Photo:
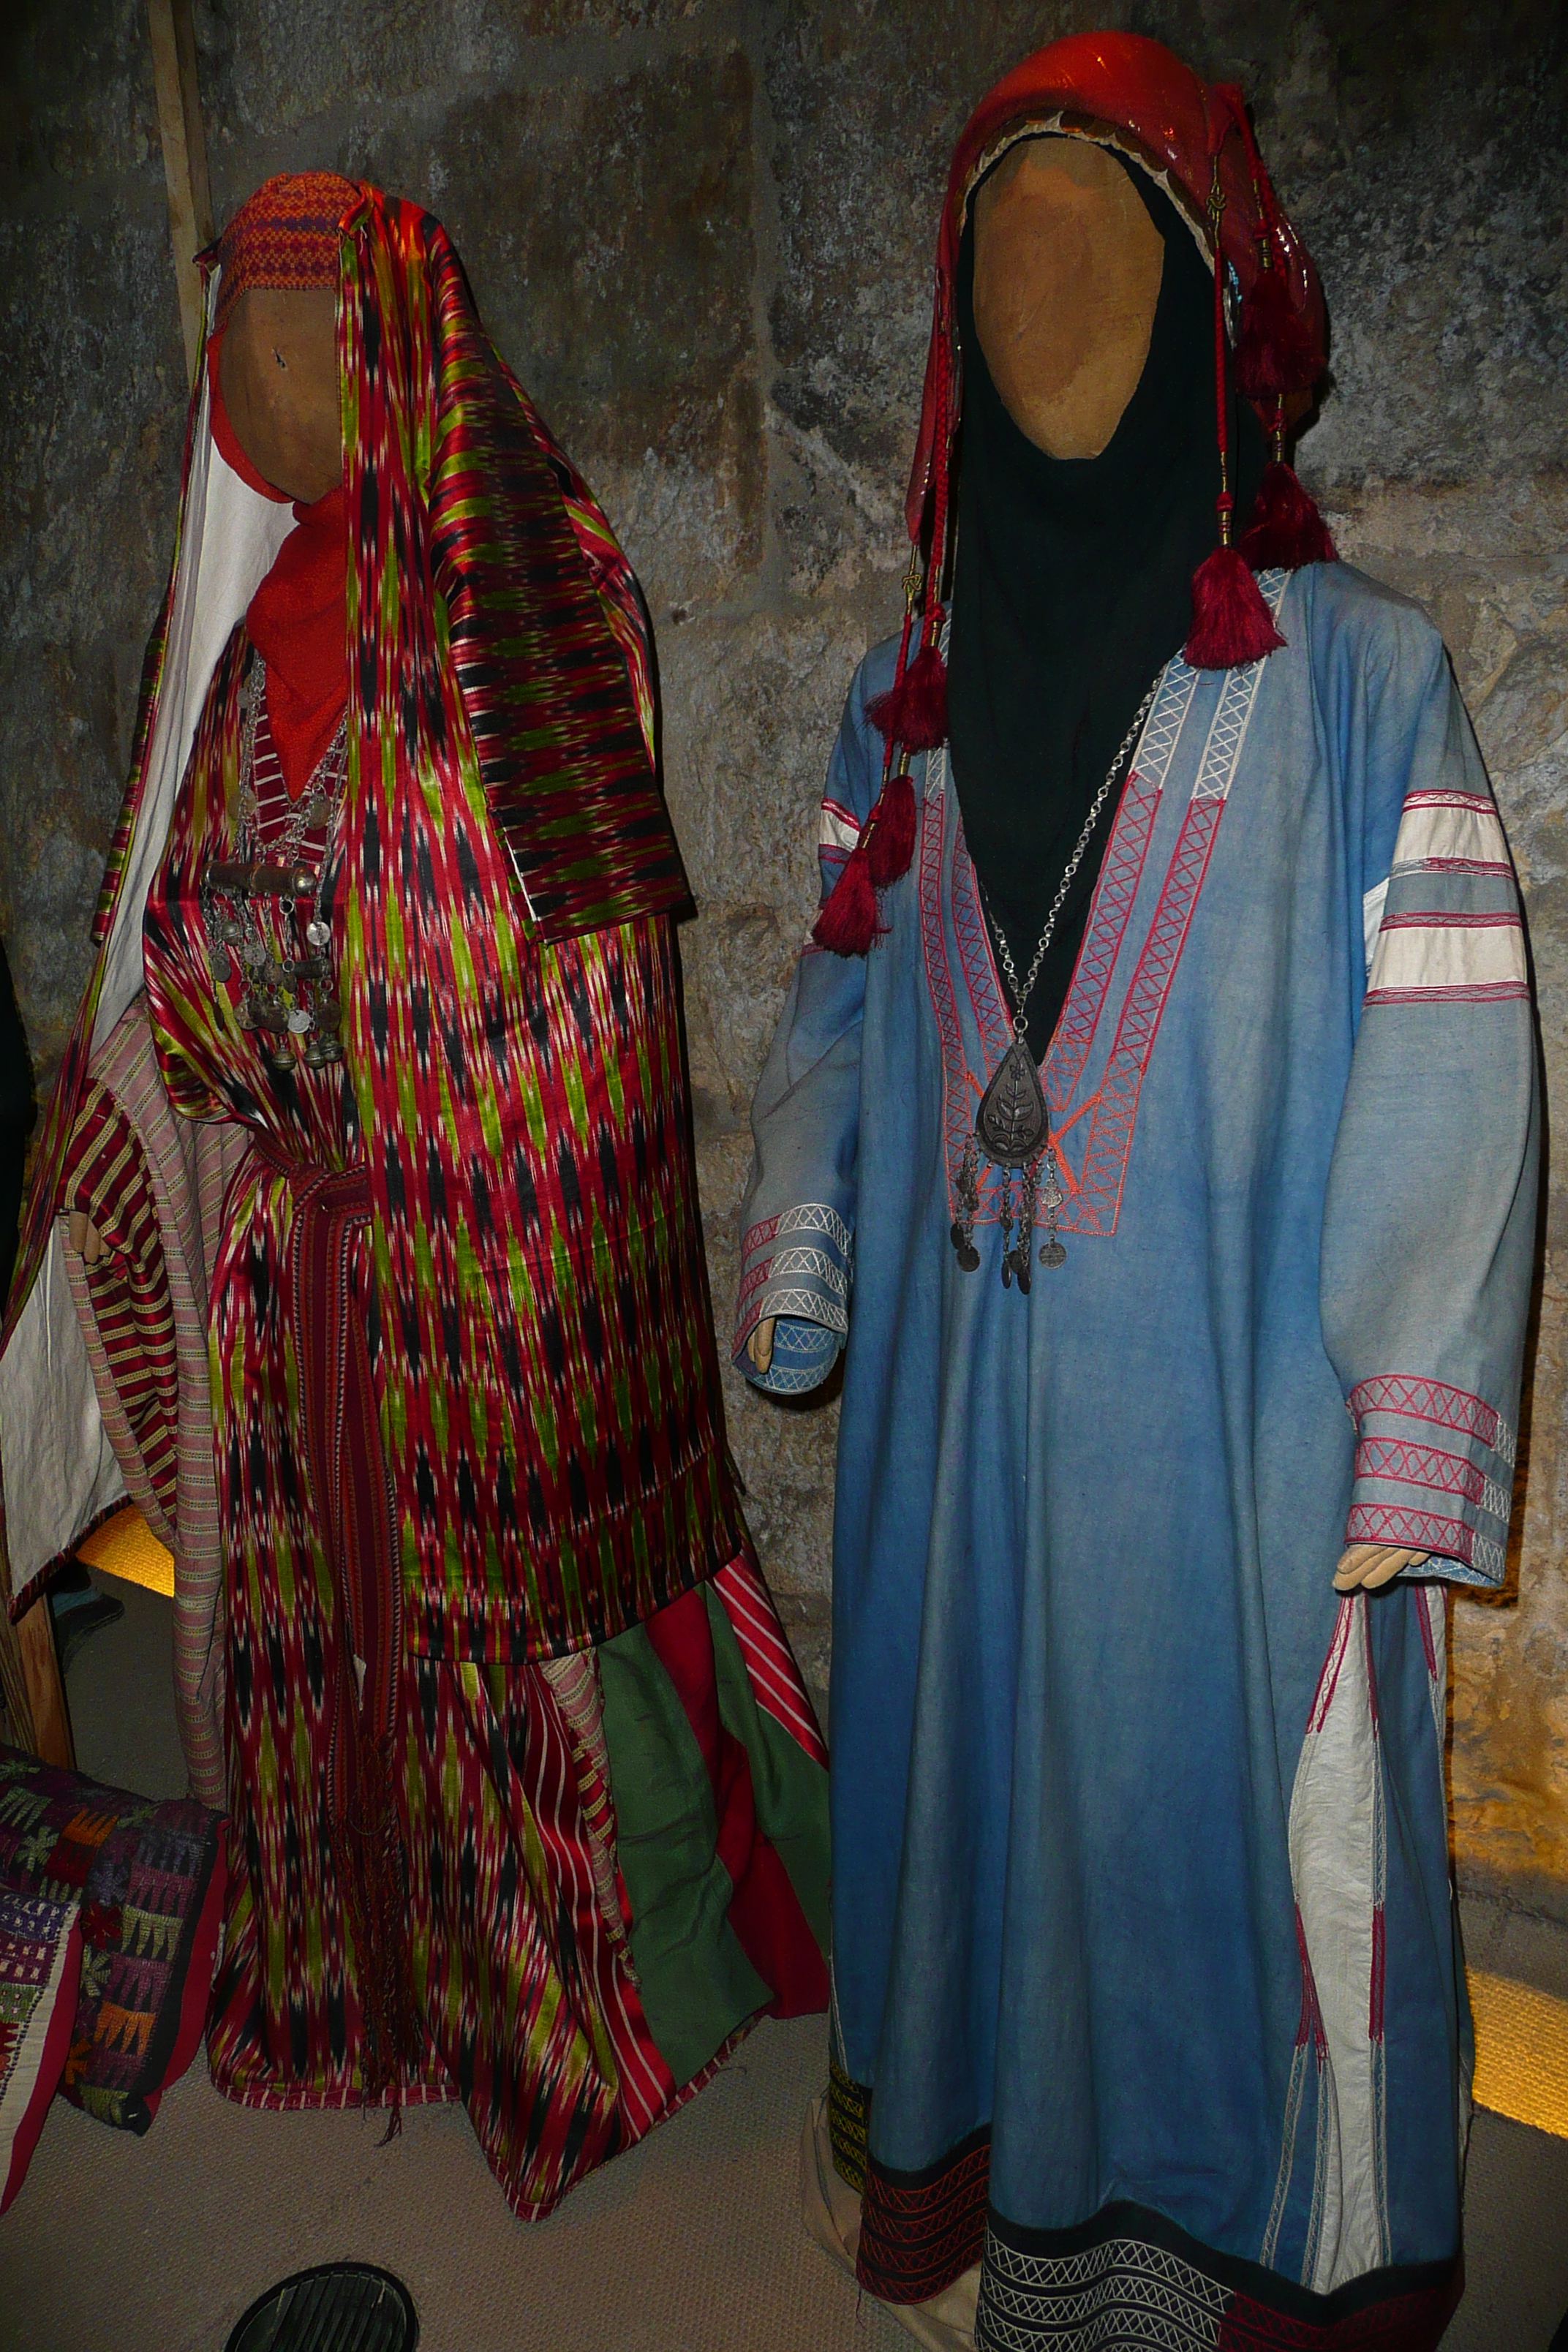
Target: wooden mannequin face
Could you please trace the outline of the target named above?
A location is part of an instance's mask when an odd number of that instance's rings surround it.
[[[1079,138],[1040,136],[1016,144],[988,178],[974,201],[974,311],[979,341],[998,394],[1019,429],[1042,450],[1058,458],[1092,458],[1106,447],[1140,380],[1148,354],[1163,264],[1163,241],[1125,170],[1108,152]]]
[[[220,382],[225,406],[244,454],[266,481],[300,503],[312,503],[340,485],[343,469],[336,352],[336,294],[333,289],[286,290],[251,288],[238,295],[220,345]]]

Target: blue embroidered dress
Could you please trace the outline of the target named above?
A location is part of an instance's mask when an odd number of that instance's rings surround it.
[[[1282,2328],[1375,2304],[1407,2319],[1366,2342],[1432,2344],[1455,2291],[1468,2036],[1445,1835],[1443,1580],[1494,1586],[1502,1577],[1537,1183],[1535,1049],[1516,885],[1487,780],[1438,636],[1417,608],[1341,564],[1262,577],[1287,649],[1233,672],[1166,667],[1123,790],[1071,989],[1042,1071],[1063,1189],[1064,1265],[1035,1268],[1028,1296],[1002,1284],[999,1175],[986,1173],[968,1274],[950,1240],[964,1146],[1010,1031],[944,752],[916,762],[919,838],[868,958],[805,951],[756,1096],[735,1360],[775,1393],[814,1387],[846,1348],[837,1496],[832,1685],[836,2148],[865,2168],[860,2276],[895,2301],[929,2297],[984,2251],[977,2341],[1044,2343],[1042,2313],[1181,2299],[1197,2346],[1246,2306]],[[888,645],[856,677],[823,802],[822,876],[830,887],[879,789],[882,746],[865,712],[894,668]],[[1381,1592],[1338,1597],[1331,1583],[1341,1549],[1364,1539],[1424,1549],[1430,1562]],[[781,1318],[765,1378],[742,1351],[763,1317]]]

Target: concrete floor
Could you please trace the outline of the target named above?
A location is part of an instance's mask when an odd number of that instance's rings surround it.
[[[886,2311],[860,2296],[804,2235],[798,2216],[797,2153],[803,2105],[826,2073],[825,2029],[816,2020],[761,2027],[701,2096],[635,2150],[582,2185],[549,2221],[525,2228],[510,2216],[459,2109],[413,2110],[399,2141],[380,2147],[380,2123],[353,2115],[280,2116],[240,2111],[217,2098],[199,2064],[169,2095],[145,2139],[112,2133],[57,2101],[23,2191],[0,2226],[0,2352],[221,2352],[228,2328],[252,2297],[287,2272],[336,2257],[382,2263],[408,2283],[420,2309],[422,2352],[900,2352],[910,2341]],[[1545,2352],[1568,2305],[1568,2141],[1482,2112],[1472,2134],[1466,2223],[1468,2291],[1443,2352]],[[184,1784],[168,1692],[169,1603],[117,1580],[126,1619],[86,1643],[68,1679],[81,1769],[152,1794],[177,1793]]]

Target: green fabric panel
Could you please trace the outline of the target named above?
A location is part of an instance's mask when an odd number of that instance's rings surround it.
[[[747,1748],[758,1824],[779,1854],[821,1949],[826,1955],[830,1940],[828,1775],[774,1718],[758,1705],[734,1631],[712,1584],[704,1587],[713,1639],[721,1717],[725,1727]]]
[[[675,1689],[640,1625],[601,1645],[598,1651],[618,1851],[633,1915],[631,1944],[649,2031],[679,2084],[690,2081],[736,2028],[769,2001],[772,1990],[752,1967],[728,1922],[732,1883],[714,1853],[717,1827],[712,1791],[698,1744]]]

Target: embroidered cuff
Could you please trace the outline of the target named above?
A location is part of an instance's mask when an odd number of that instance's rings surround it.
[[[752,1383],[775,1394],[805,1394],[826,1378],[846,1335],[852,1248],[851,1230],[829,1204],[806,1202],[752,1226],[742,1238],[741,1279],[732,1360]],[[770,1317],[776,1320],[772,1364],[766,1373],[758,1372],[744,1349],[755,1325]]]
[[[1496,1586],[1503,1580],[1516,1444],[1513,1433],[1485,1400],[1432,1379],[1396,1374],[1373,1377],[1358,1384],[1348,1400],[1358,1428],[1354,1481],[1345,1532],[1346,1544],[1380,1543],[1423,1549],[1430,1558],[1415,1573],[1478,1586]]]

